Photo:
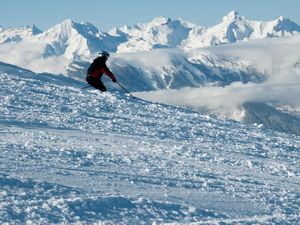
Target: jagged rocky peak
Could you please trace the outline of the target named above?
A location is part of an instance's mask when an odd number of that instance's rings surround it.
[[[63,26],[68,27],[73,27],[75,23],[73,20],[69,19],[67,19],[63,20],[60,24],[57,24]]]
[[[158,26],[167,24],[172,21],[171,18],[160,16],[156,17],[148,24],[154,26]]]
[[[30,25],[32,26],[20,26],[22,27],[8,29],[7,31],[16,32],[14,33],[19,33],[21,32],[30,34],[35,35],[42,33],[42,31],[34,25]]]
[[[119,28],[113,27],[115,28],[110,29],[108,32],[109,35],[114,36],[119,36],[124,35],[124,32]]]
[[[41,33],[42,33],[42,31],[34,25],[30,25],[32,26],[23,26],[14,28],[4,29],[0,26],[0,31],[12,32],[11,33],[11,34],[18,33],[18,34],[23,33],[25,33],[35,35]]]
[[[276,19],[276,24],[274,28],[276,31],[280,31],[281,29],[281,31],[294,32],[300,32],[300,26],[296,23],[292,21],[289,19],[285,18],[282,16],[281,16]]]
[[[236,11],[234,10],[232,11],[230,11],[227,15],[223,17],[223,21],[233,21],[238,19],[241,18],[240,14]]]
[[[34,25],[32,25],[27,28],[31,29],[33,35],[35,35],[43,32],[39,29],[39,28]]]

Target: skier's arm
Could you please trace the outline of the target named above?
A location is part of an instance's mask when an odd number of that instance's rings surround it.
[[[106,65],[103,69],[103,73],[104,73],[109,77],[111,78],[113,82],[116,82],[117,81],[113,73],[109,70],[107,66]]]

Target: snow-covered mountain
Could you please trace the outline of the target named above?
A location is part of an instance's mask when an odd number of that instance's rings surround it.
[[[42,43],[47,43],[47,48],[45,53],[46,57],[50,57],[54,55],[58,56],[63,55],[68,59],[75,59],[79,58],[83,59],[92,55],[96,53],[101,49],[106,49],[109,51],[115,51],[118,43],[116,38],[102,32],[97,28],[91,24],[86,22],[84,23],[77,23],[71,20],[67,19],[61,23],[56,25],[48,30],[37,36],[38,40],[44,42]]]
[[[115,51],[123,44],[117,44],[135,35],[147,36],[152,49],[154,45],[161,46],[151,51],[128,53],[115,53],[110,61],[113,71],[118,74],[119,78],[129,86],[131,90],[138,91],[151,90],[165,88],[197,87],[209,84],[227,85],[235,81],[250,82],[261,82],[265,77],[264,71],[258,71],[250,64],[238,59],[228,58],[225,61],[226,56],[211,55],[209,54],[200,60],[195,60],[189,61],[187,53],[174,48],[181,43],[191,29],[197,26],[181,20],[177,20],[173,21],[164,17],[159,17],[148,24],[142,24],[132,28],[124,27],[109,34],[105,34],[89,23],[76,23],[70,20],[66,20],[44,32],[34,36],[29,40],[21,42],[12,42],[0,45],[2,50],[0,54],[0,60],[4,62],[17,65],[34,71],[40,73],[45,72],[62,74],[79,79],[84,79],[86,70],[92,59],[100,49],[107,49],[111,51]],[[164,49],[168,45],[173,49]],[[187,32],[184,35],[183,29]]]
[[[1,63],[0,68],[0,171],[0,224],[7,224],[195,224],[296,224],[299,220],[299,183],[300,171],[299,150],[300,146],[299,137],[217,118],[178,107],[164,105],[131,98],[120,92],[102,94],[94,90],[79,90],[83,84],[64,76],[56,76],[49,74],[37,74],[14,66]]]
[[[193,29],[204,29],[189,22],[182,20],[183,19],[174,20],[164,17],[158,17],[148,23],[135,25],[136,26],[125,26],[118,29],[123,33],[121,34],[125,34],[128,40],[118,46],[118,52],[127,52],[148,51],[153,49],[162,48],[173,48],[180,47],[183,41],[188,38],[189,32]]]
[[[292,36],[300,33],[300,26],[294,22],[286,18],[280,17],[272,21],[263,22],[261,21],[253,21],[239,15],[238,11],[232,11],[224,17],[222,22],[212,27],[208,28],[204,30],[192,30],[189,35],[187,40],[184,41],[183,47],[189,49],[208,46],[231,43],[235,43],[239,41],[245,41],[257,39],[262,39],[266,38],[277,37]]]
[[[150,51],[154,49],[177,48],[183,50],[187,50],[221,44],[257,39],[288,36],[299,34],[300,30],[299,25],[289,20],[281,17],[269,22],[251,21],[239,15],[235,10],[226,15],[221,23],[209,28],[205,28],[201,26],[179,19],[171,20],[173,19],[162,17],[158,17],[147,23],[142,23],[132,26],[124,26],[120,28],[115,28],[107,33],[101,31],[90,23],[78,23],[68,19],[43,32],[34,26],[12,29],[6,29],[0,30],[0,48],[6,48],[8,43],[11,48],[19,48],[19,54],[34,55],[38,52],[45,58],[54,58],[46,61],[52,61],[56,58],[63,57],[62,61],[64,65],[58,71],[62,73],[67,72],[62,68],[66,68],[74,60],[89,60],[100,50],[105,49],[111,52],[127,52]],[[5,61],[2,56],[0,60],[10,63],[25,67],[9,59]],[[25,45],[29,47],[23,50]],[[40,62],[38,64],[44,65],[44,63]],[[27,49],[32,49],[30,53]],[[19,43],[23,41],[23,45]],[[30,69],[37,70],[32,68],[27,68]]]
[[[36,35],[42,33],[42,31],[35,26],[33,25],[31,26],[27,26],[18,28],[4,29],[0,27],[0,44],[12,42],[19,42],[23,40],[28,40],[32,38]]]
[[[0,31],[0,60],[7,63],[13,64],[38,72],[61,73],[67,75],[82,73],[75,68],[82,67],[83,64],[87,65],[98,52],[103,49],[116,53],[125,52],[134,52],[149,51],[157,49],[169,49],[192,50],[196,48],[201,47],[247,40],[283,36],[288,36],[298,34],[300,30],[299,26],[295,23],[287,19],[280,17],[274,21],[266,22],[251,21],[239,15],[235,10],[226,15],[221,23],[210,28],[205,28],[180,19],[173,20],[169,18],[162,17],[158,17],[148,23],[142,23],[132,26],[127,26],[112,29],[109,33],[104,33],[90,23],[78,23],[68,19],[43,32],[34,26],[12,29],[4,29]],[[158,68],[161,71],[172,66],[164,64],[164,68]],[[142,62],[145,56],[140,55],[141,59],[135,59]],[[160,84],[153,84],[152,87],[160,87]],[[168,87],[173,85],[166,84],[162,87]],[[194,86],[193,82],[189,82],[189,86]],[[245,66],[239,70],[246,70]],[[156,79],[154,74],[152,80]],[[182,57],[185,57],[185,50]],[[133,68],[139,71],[140,68]],[[175,76],[181,76],[179,73]],[[229,61],[232,59],[225,59]]]
[[[274,20],[265,22],[261,21],[253,21],[239,15],[238,11],[231,11],[223,18],[222,22],[212,27],[205,28],[180,19],[176,20],[163,17],[158,17],[148,23],[140,24],[133,26],[125,26],[119,29],[120,30],[119,34],[124,35],[128,38],[128,41],[119,45],[118,48],[118,52],[128,52],[147,51],[158,48],[169,48],[192,49],[196,48],[222,44],[235,43],[239,41],[277,37],[291,36],[300,33],[300,26],[291,20],[280,17]]]
[[[147,52],[115,54],[110,60],[110,66],[121,82],[127,86],[130,91],[145,91],[165,89],[177,89],[185,87],[197,87],[209,85],[216,85],[223,86],[231,84],[229,83],[240,81],[244,83],[250,82],[259,83],[265,79],[265,75],[263,71],[259,71],[249,63],[241,60],[230,58],[226,60],[226,56],[210,54],[209,52],[200,52],[197,59],[196,54],[187,53],[185,54],[176,49],[172,49],[168,50],[164,49],[159,49]],[[204,57],[200,57],[202,53],[204,53]],[[112,83],[107,80],[108,85]],[[82,73],[85,72],[83,68]]]

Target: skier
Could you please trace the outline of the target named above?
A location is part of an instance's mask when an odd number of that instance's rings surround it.
[[[107,90],[103,83],[101,79],[104,73],[109,77],[111,78],[113,83],[117,82],[117,81],[114,75],[108,68],[105,63],[109,57],[110,56],[108,52],[104,51],[100,51],[99,55],[92,63],[89,67],[87,71],[87,75],[86,79],[87,83],[99,90],[103,92],[107,91]]]

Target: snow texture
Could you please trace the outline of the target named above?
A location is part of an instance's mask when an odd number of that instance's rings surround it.
[[[1,63],[0,68],[0,134],[0,223],[5,224],[295,224],[299,222],[300,188],[300,159],[299,155],[300,143],[298,136],[263,129],[259,126],[244,125],[230,120],[223,120],[183,108],[164,105],[132,98],[120,92],[108,93],[101,93],[96,90],[80,89],[84,84],[66,77],[47,74],[38,74],[10,65]]]
[[[180,19],[158,17],[148,23],[115,28],[106,34],[88,22],[78,23],[68,19],[43,32],[34,26],[8,29],[0,27],[0,178],[0,224],[9,224],[297,224],[300,220],[300,156],[299,128],[300,104],[299,100],[300,68],[299,48],[300,44],[299,25],[283,17],[267,22],[249,20],[233,11],[224,17],[221,23],[209,28],[205,28]],[[103,79],[111,93],[101,93],[90,88],[83,89],[86,70],[92,59],[103,49],[112,52],[109,66],[123,85],[137,96],[149,100],[134,99],[122,92],[118,86]],[[246,125],[219,116],[243,121],[250,124]],[[293,112],[293,116],[278,111]]]

